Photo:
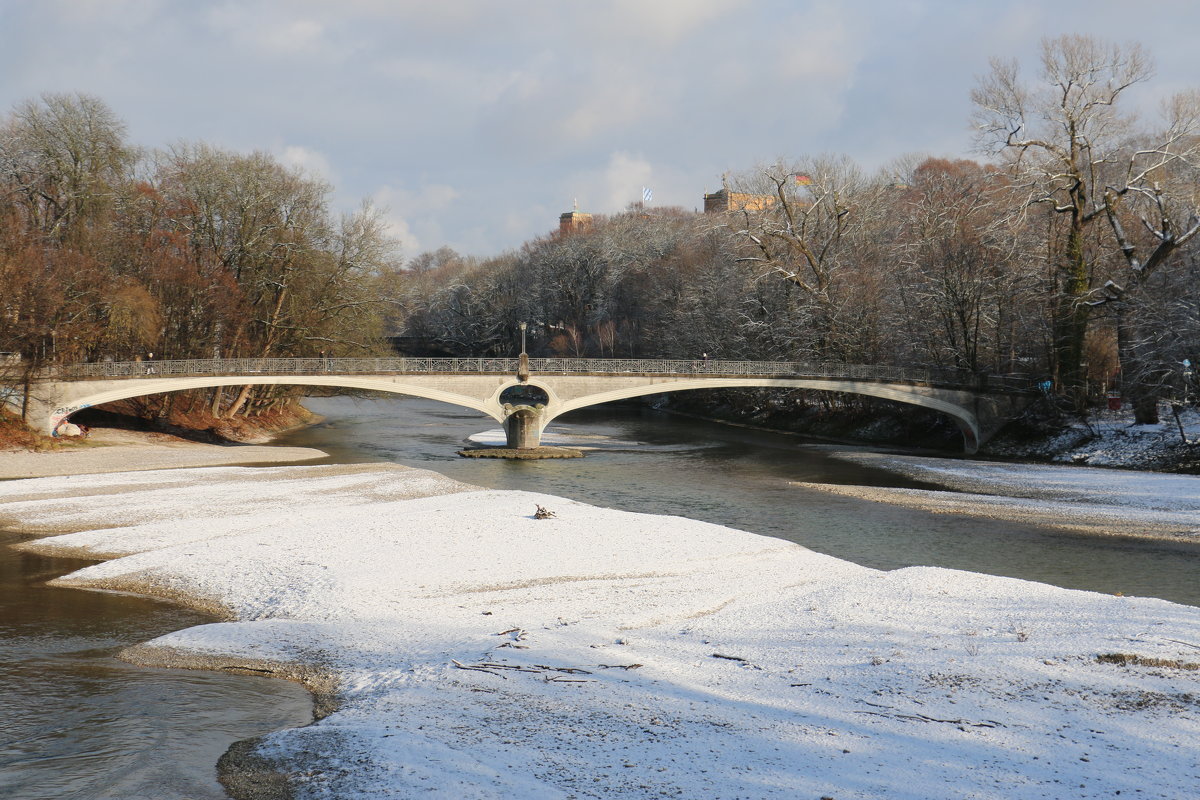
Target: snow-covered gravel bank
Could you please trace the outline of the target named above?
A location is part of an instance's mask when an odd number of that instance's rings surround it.
[[[230,464],[291,462],[318,459],[327,456],[324,452],[310,448],[230,444],[222,445],[201,443],[182,439],[169,434],[98,428],[93,430],[87,441],[74,448],[47,452],[37,452],[22,450],[0,450],[0,480],[119,471],[154,470],[182,467],[194,467]]]
[[[945,569],[913,568],[884,573],[824,556],[787,542],[684,519],[613,511],[533,493],[474,490],[427,472],[391,466],[195,470],[17,481],[0,484],[0,516],[43,530],[82,531],[40,540],[37,548],[124,556],[62,578],[69,585],[130,589],[223,608],[232,621],[180,631],[136,648],[138,661],[287,671],[322,690],[336,688],[337,710],[309,728],[271,734],[258,750],[288,773],[300,797],[639,798],[1114,798],[1189,798],[1200,782],[1200,609],[1157,600],[1106,596]],[[539,504],[555,516],[534,519]]]
[[[1081,531],[1091,534],[1200,541],[1200,476],[1082,467],[956,460],[864,452],[845,451],[834,454],[839,458],[874,467],[887,469],[914,479],[947,487],[947,491],[888,488],[805,483],[804,488],[946,513],[993,517]]]

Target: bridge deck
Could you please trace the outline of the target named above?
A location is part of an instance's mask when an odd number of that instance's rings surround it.
[[[593,376],[641,376],[834,379],[916,384],[993,392],[1029,392],[1036,386],[1030,376],[975,373],[964,370],[919,369],[874,365],[765,361],[537,358],[528,360],[531,374]],[[45,377],[61,381],[166,376],[268,375],[272,376],[357,375],[516,375],[519,363],[518,358],[292,358],[206,359],[65,364],[53,368]]]

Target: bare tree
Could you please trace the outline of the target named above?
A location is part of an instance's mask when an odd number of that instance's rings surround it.
[[[1059,242],[1054,242],[1051,255],[1058,290],[1054,303],[1055,368],[1059,381],[1082,401],[1082,362],[1090,308],[1086,300],[1093,287],[1094,269],[1099,256],[1089,232],[1096,221],[1104,221],[1109,203],[1111,175],[1133,176],[1122,147],[1133,122],[1118,106],[1129,89],[1151,77],[1150,59],[1139,44],[1120,46],[1074,34],[1043,40],[1039,83],[1029,86],[1020,79],[1016,62],[993,59],[990,72],[982,78],[972,93],[979,144],[987,152],[1007,156],[1016,186],[1024,192],[1025,207],[1042,206],[1067,220]]]
[[[67,236],[76,222],[113,203],[137,153],[125,143],[125,125],[104,102],[91,95],[77,94],[45,94],[40,99],[23,102],[15,108],[9,120],[0,127],[0,175],[10,196],[23,211],[28,228],[44,235],[60,238]]]
[[[1159,389],[1163,384],[1150,364],[1159,361],[1153,342],[1170,333],[1152,330],[1155,324],[1166,318],[1139,297],[1146,282],[1170,261],[1175,253],[1200,233],[1200,94],[1195,91],[1177,95],[1165,103],[1166,129],[1148,137],[1145,146],[1131,145],[1125,178],[1106,187],[1105,213],[1126,269],[1092,293],[1088,302],[1091,307],[1108,306],[1114,314],[1122,373],[1126,379],[1125,388],[1133,403],[1137,422],[1147,424],[1157,421]]]
[[[883,185],[868,178],[846,157],[827,157],[788,164],[780,162],[737,180],[734,188],[745,196],[760,199],[733,212],[730,230],[747,245],[739,261],[762,268],[760,273],[781,278],[797,290],[810,306],[817,358],[845,359],[849,354],[838,344],[843,331],[838,330],[839,304],[846,298],[838,295],[838,273],[851,261],[846,257],[853,237],[862,231],[879,203]]]

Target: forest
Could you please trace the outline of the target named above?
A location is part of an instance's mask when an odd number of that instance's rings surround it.
[[[1113,391],[1132,404],[1140,422],[1155,421],[1161,399],[1193,400],[1200,390],[1185,362],[1200,363],[1200,97],[1196,89],[1162,98],[1160,115],[1141,119],[1126,106],[1131,89],[1152,82],[1152,60],[1142,48],[1067,35],[1046,40],[1030,80],[1013,63],[996,59],[971,94],[977,160],[910,155],[873,171],[844,155],[818,154],[756,165],[722,178],[729,203],[719,214],[636,205],[577,230],[551,233],[495,257],[463,256],[446,247],[403,259],[378,210],[366,203],[352,215],[331,211],[331,187],[262,153],[234,153],[196,142],[147,151],[129,144],[121,119],[100,99],[80,94],[46,95],[20,104],[0,120],[0,355],[0,376],[10,385],[52,363],[111,359],[350,355],[387,352],[391,342],[410,354],[513,355],[519,345],[518,323],[528,324],[531,355],[748,359],[884,364],[1030,376],[1081,411]],[[279,389],[247,387],[204,399],[216,417],[243,414],[279,400]]]

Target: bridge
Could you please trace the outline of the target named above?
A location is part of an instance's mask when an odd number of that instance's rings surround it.
[[[532,358],[261,358],[84,363],[53,366],[31,385],[26,418],[52,435],[71,415],[84,408],[138,396],[210,387],[273,384],[330,387],[417,396],[473,409],[502,423],[510,448],[537,448],[544,428],[552,419],[575,409],[633,397],[699,389],[765,387],[820,390],[865,395],[933,409],[954,419],[963,434],[965,452],[971,454],[1034,396],[1028,378],[875,366],[820,363],[743,361]]]

